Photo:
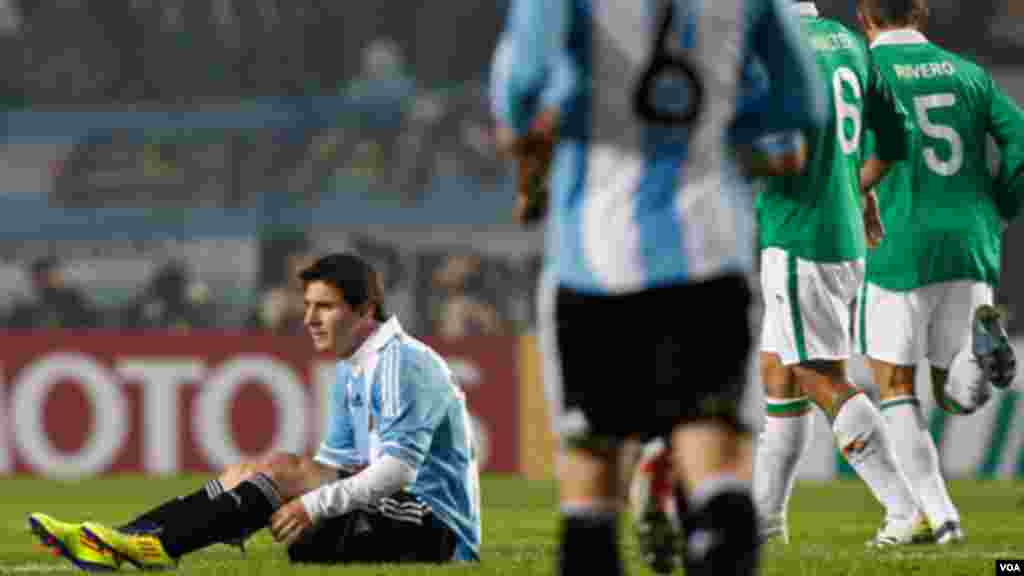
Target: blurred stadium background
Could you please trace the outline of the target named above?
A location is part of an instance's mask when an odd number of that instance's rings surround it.
[[[319,252],[352,249],[369,258],[384,272],[391,307],[410,332],[429,339],[452,361],[469,391],[488,471],[550,479],[553,441],[548,433],[534,337],[536,288],[543,234],[514,225],[511,171],[494,153],[486,87],[486,69],[508,1],[439,3],[246,0],[0,0],[0,208],[0,472],[74,478],[124,471],[164,474],[215,469],[242,456],[271,448],[308,450],[319,438],[320,395],[330,378],[325,360],[313,357],[301,328],[301,296],[291,279],[294,270]],[[932,0],[931,39],[980,61],[1019,102],[1024,101],[1024,3],[1017,0],[975,0],[968,11],[956,0]],[[954,477],[1024,477],[1024,426],[1017,392],[1010,391],[971,419],[947,419],[933,410],[931,429],[941,440],[944,465]],[[1024,224],[1008,228],[999,301],[1018,313],[1010,325],[1024,354]],[[804,469],[807,478],[829,478],[846,473],[823,435]],[[819,1],[822,10],[856,27],[851,1]],[[759,385],[752,381],[751,415],[758,414]]]

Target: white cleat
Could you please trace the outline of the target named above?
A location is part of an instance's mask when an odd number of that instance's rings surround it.
[[[759,532],[761,543],[765,544],[771,541],[777,541],[785,544],[789,544],[789,537],[786,519],[784,515],[776,515],[763,515],[759,517]]]
[[[941,545],[950,545],[963,543],[966,538],[959,522],[955,521],[947,521],[940,526],[935,532],[935,543]]]
[[[915,524],[913,520],[886,520],[886,521],[875,536],[865,544],[869,547],[879,549],[901,546],[914,543],[914,531]]]

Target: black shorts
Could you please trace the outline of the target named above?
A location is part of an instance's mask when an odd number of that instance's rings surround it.
[[[455,533],[437,518],[426,505],[408,493],[401,492],[383,500],[379,512],[354,511],[348,514],[326,520],[306,531],[300,539],[288,548],[288,556],[292,562],[333,564],[340,563],[443,563],[453,560],[456,542]]]
[[[556,305],[557,344],[560,357],[563,406],[558,430],[566,441],[637,436],[647,439],[667,434],[678,424],[707,419],[719,419],[740,427],[739,411],[747,381],[747,370],[752,343],[750,319],[751,294],[747,279],[737,274],[697,283],[664,287],[626,295],[597,296],[578,293],[563,287],[558,290]]]

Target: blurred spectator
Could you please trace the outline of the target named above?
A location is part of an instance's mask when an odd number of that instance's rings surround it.
[[[434,272],[432,284],[443,292],[434,321],[433,333],[447,339],[456,339],[474,335],[491,335],[503,333],[504,327],[496,307],[481,297],[481,262],[479,257],[474,255],[450,256],[443,265]]]
[[[296,335],[303,334],[305,330],[303,322],[304,310],[304,302],[301,282],[298,278],[299,272],[315,262],[315,256],[307,253],[293,253],[286,257],[286,276],[283,282],[266,290],[256,308],[250,316],[247,325],[250,329],[263,330],[279,335]]]
[[[349,169],[354,175],[367,178],[384,188],[394,183],[387,176],[396,162],[401,135],[405,127],[408,104],[416,93],[416,81],[406,69],[404,55],[399,45],[391,38],[378,38],[367,45],[363,52],[362,70],[345,90],[355,121],[355,143],[350,162]]]
[[[166,329],[186,332],[193,329],[206,327],[204,319],[213,316],[205,313],[204,309],[209,303],[209,290],[203,283],[190,281],[184,264],[179,262],[170,262],[156,271],[145,290],[136,301],[127,308],[121,323],[122,327],[148,329]]]
[[[59,262],[53,257],[45,257],[33,261],[29,268],[33,296],[32,300],[20,303],[15,306],[8,320],[9,327],[19,329],[42,328],[89,328],[97,326],[97,315],[80,291],[67,285]]]

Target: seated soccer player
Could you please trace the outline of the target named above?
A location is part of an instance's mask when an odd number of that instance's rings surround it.
[[[337,378],[329,396],[330,426],[315,458],[282,453],[232,466],[194,493],[171,500],[117,528],[93,522],[66,523],[38,513],[29,516],[30,530],[81,569],[118,569],[125,561],[143,569],[174,567],[183,555],[219,542],[238,543],[267,525],[276,540],[287,545],[291,561],[317,563],[478,561],[480,540],[479,483],[465,399],[444,359],[426,345],[406,334],[395,318],[386,316],[380,277],[366,262],[350,254],[334,254],[320,259],[299,274],[305,290],[305,322],[317,350],[337,355]]]

